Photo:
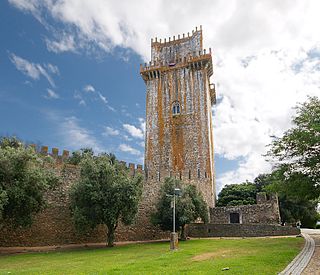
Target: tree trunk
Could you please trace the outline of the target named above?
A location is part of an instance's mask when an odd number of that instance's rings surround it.
[[[114,245],[115,236],[114,235],[115,231],[115,227],[113,226],[107,226],[107,246],[109,247],[113,247]]]
[[[181,238],[180,236],[181,240],[185,241],[186,240],[185,229],[185,225],[182,225],[181,228]]]

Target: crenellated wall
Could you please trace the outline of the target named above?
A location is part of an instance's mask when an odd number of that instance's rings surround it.
[[[66,161],[69,155],[69,151],[63,150],[60,156],[58,148],[52,148],[50,154],[47,146],[42,146],[38,153],[45,155],[50,155],[56,160],[52,165],[56,174],[63,180],[54,190],[49,190],[45,196],[48,205],[44,210],[35,216],[34,222],[31,227],[26,229],[20,228],[13,228],[7,225],[0,229],[0,246],[35,246],[50,245],[73,244],[71,243],[105,242],[106,238],[106,227],[100,226],[91,232],[85,235],[78,234],[72,222],[69,200],[69,191],[71,187],[79,178],[80,170],[77,165],[68,164]],[[154,208],[154,201],[158,193],[158,186],[144,183],[142,198],[139,207],[138,213],[134,224],[130,226],[119,225],[116,231],[116,241],[145,240],[167,238],[169,234],[152,225],[150,221],[150,214]],[[132,176],[138,173],[144,174],[142,165],[128,164],[122,161],[123,165],[129,168],[129,172]]]

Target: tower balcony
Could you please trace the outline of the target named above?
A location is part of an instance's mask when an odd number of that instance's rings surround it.
[[[199,69],[206,68],[209,78],[213,72],[212,65],[212,61],[211,48],[209,48],[209,52],[206,51],[206,49],[202,50],[202,51],[190,53],[189,55],[182,58],[176,58],[168,62],[161,61],[157,60],[156,61],[143,64],[140,64],[140,73],[144,80],[146,80],[159,77],[161,73],[166,71],[179,69],[185,67],[189,67],[193,69]]]

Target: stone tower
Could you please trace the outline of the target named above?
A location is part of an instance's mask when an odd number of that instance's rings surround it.
[[[203,49],[202,27],[189,34],[162,40],[151,40],[151,62],[140,67],[140,72],[146,84],[146,126],[145,159],[146,182],[152,184],[163,181],[165,177],[176,177],[186,183],[194,184],[202,193],[210,208],[215,205],[215,184],[212,115],[211,107],[216,101],[214,84],[210,84],[210,77],[213,73],[211,52]]]

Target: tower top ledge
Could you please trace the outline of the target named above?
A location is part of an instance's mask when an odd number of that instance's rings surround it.
[[[164,38],[163,40],[161,39],[157,40],[159,39],[157,37],[153,38],[151,38],[151,47],[156,46],[166,46],[174,44],[178,44],[182,42],[184,42],[190,40],[195,36],[200,33],[201,39],[202,41],[202,25],[200,25],[200,28],[196,27],[194,31],[193,29],[191,34],[188,32],[187,34],[183,33],[181,37],[180,33],[178,36],[169,37],[168,39]]]

